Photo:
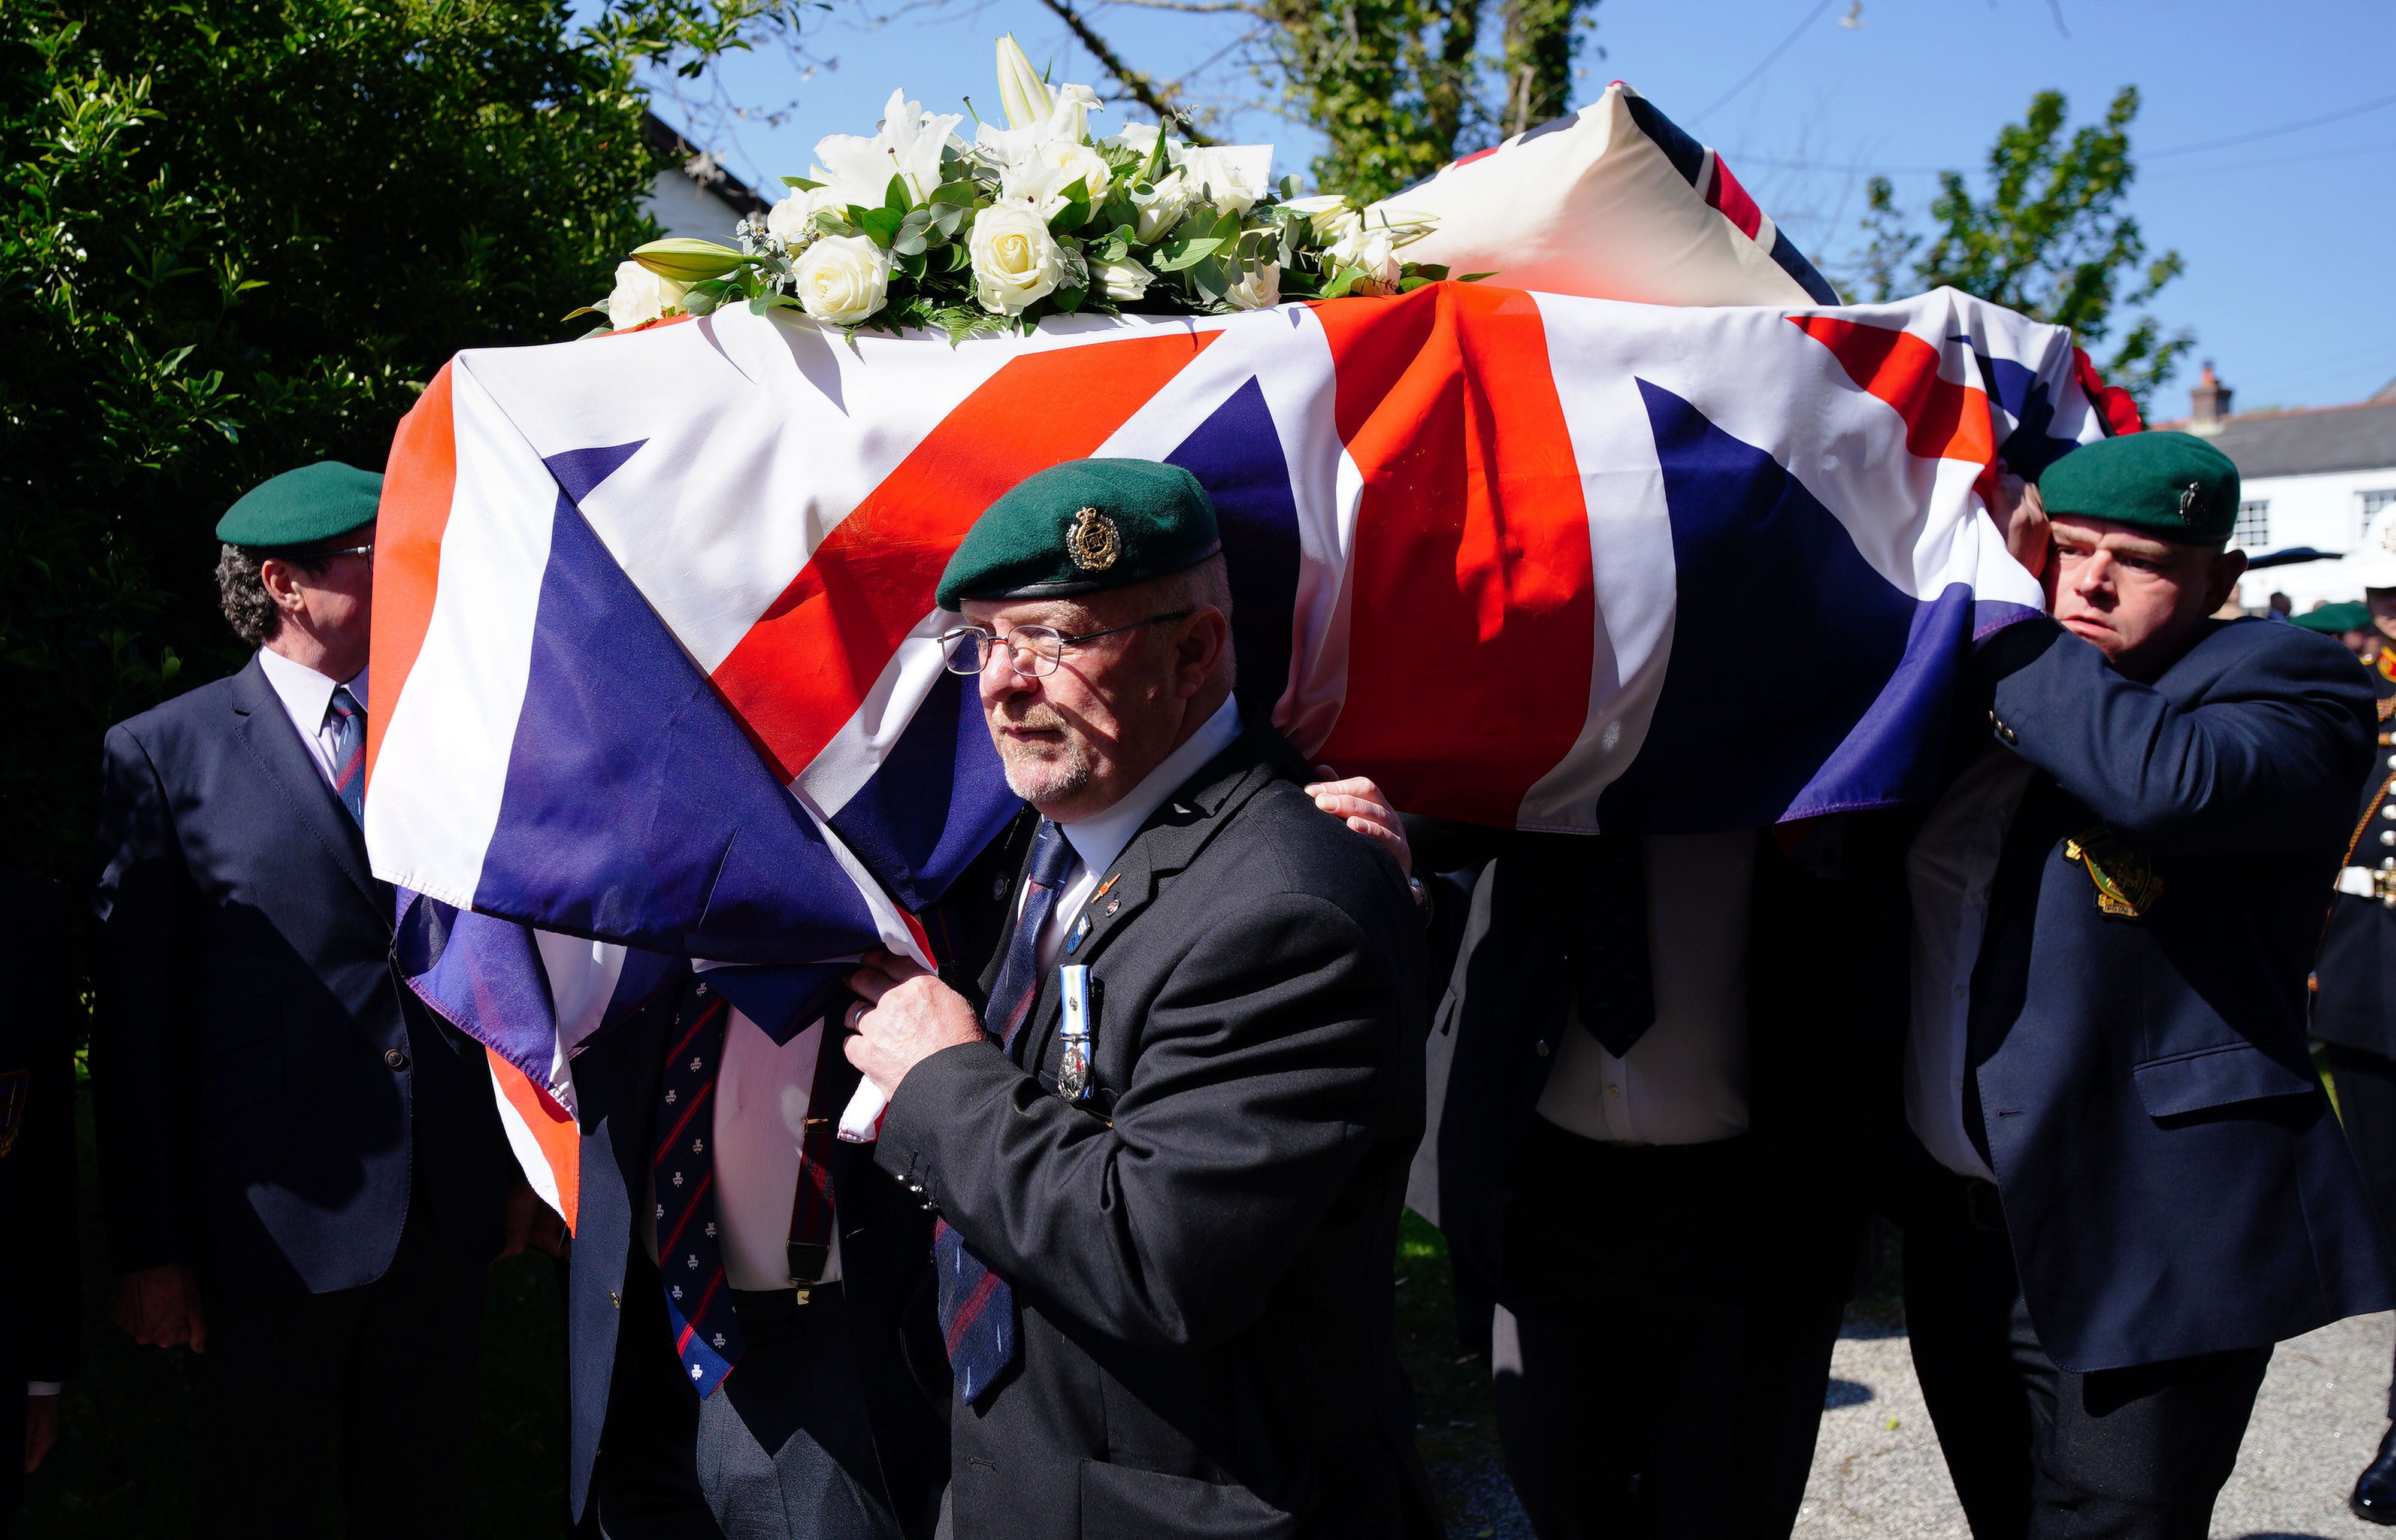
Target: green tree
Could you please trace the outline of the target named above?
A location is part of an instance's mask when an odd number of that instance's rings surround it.
[[[1323,133],[1327,145],[1311,167],[1319,185],[1370,198],[1385,197],[1464,153],[1560,116],[1569,106],[1576,60],[1592,22],[1596,0],[1118,0],[1146,8],[1250,17],[1254,25],[1244,40],[1245,57],[1282,111]],[[1162,79],[1129,63],[1071,0],[1043,0],[1112,79],[1118,97],[1181,120],[1186,136],[1206,142],[1215,114],[1190,105],[1195,81]],[[1499,36],[1494,52],[1483,47],[1494,9]]]
[[[793,14],[774,2],[614,4],[579,36],[554,0],[6,0],[0,4],[0,710],[13,725],[0,752],[0,798],[13,861],[83,880],[100,729],[236,662],[242,651],[215,610],[213,522],[240,491],[273,473],[327,456],[379,469],[396,421],[445,359],[462,347],[556,341],[560,315],[605,290],[614,262],[654,231],[638,207],[655,167],[641,137],[640,65],[703,60]]]
[[[2140,104],[2135,86],[2118,91],[2101,124],[2083,125],[2066,137],[2067,101],[2059,91],[2037,93],[2023,122],[2003,126],[1988,156],[1989,192],[1977,198],[1961,172],[1942,172],[1927,235],[1916,232],[1897,207],[1886,178],[1870,180],[1860,287],[1876,301],[1946,285],[2050,323],[2069,326],[2090,352],[2114,335],[2121,310],[2146,304],[2185,269],[2176,250],[2148,261],[2144,236],[2124,206],[2136,173],[2127,133]],[[2099,368],[2144,406],[2194,344],[2191,333],[2166,333],[2151,313],[2136,315]]]

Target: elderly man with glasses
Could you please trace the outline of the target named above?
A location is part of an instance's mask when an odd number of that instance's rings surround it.
[[[1210,500],[1188,471],[1143,461],[1086,459],[1032,476],[984,512],[946,568],[938,602],[968,621],[946,637],[951,669],[972,676],[1011,787],[1032,806],[1011,837],[1014,881],[998,884],[990,963],[965,995],[901,961],[876,955],[855,976],[848,1056],[891,1096],[876,1159],[936,1206],[941,1322],[955,1379],[950,1527],[954,1535],[1397,1535],[1437,1533],[1394,1347],[1392,1259],[1409,1158],[1422,1125],[1423,932],[1394,819],[1361,782],[1310,794],[1310,769],[1256,706],[1235,698],[1229,582]]]
[[[487,1263],[521,1243],[538,1207],[507,1150],[482,1050],[432,1017],[397,983],[391,966],[393,891],[370,874],[362,832],[373,538],[381,477],[324,461],[272,479],[245,496],[218,524],[220,598],[232,629],[258,649],[245,668],[111,728],[104,744],[100,842],[98,998],[90,1054],[117,1323],[141,1344],[189,1350],[205,1450],[198,1530],[257,1536],[317,1533],[338,1434],[341,1494],[352,1536],[456,1533]]]

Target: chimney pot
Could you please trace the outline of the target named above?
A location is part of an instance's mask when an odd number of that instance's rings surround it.
[[[2218,431],[2222,422],[2231,415],[2232,390],[2219,382],[2212,360],[2203,363],[2199,382],[2190,392],[2191,405],[2190,427],[2198,432]]]

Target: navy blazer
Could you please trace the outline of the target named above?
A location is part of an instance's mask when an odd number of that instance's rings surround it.
[[[433,1017],[398,982],[392,961],[393,890],[371,876],[360,830],[325,780],[255,657],[244,669],[111,728],[104,745],[96,909],[101,923],[90,1057],[110,1255],[119,1273],[178,1261],[199,1267],[204,1291],[260,1295],[339,1291],[379,1279],[395,1253],[414,1191],[450,1256],[462,1265],[486,1265],[503,1243],[502,1200],[514,1175],[483,1050]]]
[[[886,1497],[908,1540],[931,1540],[948,1478],[950,1371],[938,1325],[929,1209],[874,1165],[872,1145],[835,1144],[832,1173],[848,1330]],[[686,975],[578,1050],[572,1068],[580,1143],[579,1212],[568,1262],[569,1500],[576,1521],[582,1520],[609,1401],[635,1213],[652,1174],[659,1073]],[[827,1097],[845,1106],[859,1077],[843,1056]],[[740,1401],[737,1371],[717,1392]],[[672,1351],[661,1335],[655,1351]],[[809,1108],[809,1117],[838,1112]]]
[[[1986,1140],[2030,1314],[2044,1350],[2066,1371],[2085,1372],[2269,1344],[2396,1302],[2376,1218],[2307,1052],[2307,975],[2374,739],[2372,691],[2335,641],[2286,625],[2216,621],[2151,685],[2118,674],[2096,648],[2042,617],[2000,631],[1980,654],[1997,739],[2039,770],[2007,834],[1972,989],[1968,1048]],[[2088,849],[2142,912],[2105,913],[2089,867],[2070,852]]]
[[[55,882],[16,870],[0,870],[0,977],[8,980],[11,1003],[0,1013],[0,1534],[7,1533],[21,1484],[26,1382],[68,1380],[77,1368],[80,1300],[76,1221],[75,1094],[71,1029],[73,1013],[66,896]]]

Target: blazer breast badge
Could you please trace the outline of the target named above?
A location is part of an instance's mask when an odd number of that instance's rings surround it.
[[[2163,889],[2163,882],[2155,874],[2151,857],[2122,843],[2107,828],[2098,824],[2064,841],[2064,859],[2083,865],[2095,888],[2099,911],[2110,916],[2143,920]]]

